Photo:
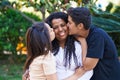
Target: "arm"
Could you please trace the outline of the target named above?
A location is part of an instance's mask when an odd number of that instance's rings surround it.
[[[82,50],[82,64],[84,60],[85,60],[87,52],[87,43],[85,38],[79,37],[78,40],[81,44]]]
[[[104,56],[105,45],[106,41],[105,43],[105,36],[104,38],[102,33],[101,35],[102,32],[95,32],[94,34],[90,36],[89,43],[89,47],[87,52],[87,56],[90,56],[88,57],[87,57],[83,63],[84,66],[83,67],[84,70],[89,70],[94,69],[97,64],[99,61],[100,58],[101,60]]]
[[[83,60],[83,66],[75,70],[77,71],[71,76],[65,79],[66,80],[76,80],[82,76],[82,74],[83,76],[85,72],[86,73],[85,75],[89,73],[87,73],[86,72],[93,69],[96,65],[98,60],[97,58],[88,58],[86,57],[87,49],[84,48],[86,47],[83,48],[83,46],[85,45],[82,43],[85,43],[86,45],[86,41],[84,37],[84,39],[80,38],[82,39],[80,40],[81,39],[77,40],[81,42],[81,45],[83,45],[82,48],[84,49],[85,49],[85,51],[83,50],[83,53],[82,53],[84,56],[83,55],[84,59],[83,57],[84,62]],[[84,52],[86,51],[86,53]],[[78,39],[78,38],[77,37],[77,39]],[[89,65],[88,66],[88,64],[89,64]]]
[[[91,70],[95,67],[99,60],[98,58],[90,58],[86,57],[87,51],[87,43],[85,38],[81,37],[74,37],[81,43],[82,49],[82,56],[83,68],[82,66],[83,70],[87,71],[90,70]]]
[[[86,57],[84,61],[83,62],[83,68],[82,66],[83,72],[86,71],[84,72],[94,69],[98,62],[100,58],[102,58],[104,54],[104,44],[105,44],[103,36],[102,37],[99,33],[97,34],[98,33],[94,34],[90,37],[89,42],[89,46],[87,51],[87,55],[91,57]],[[77,77],[80,75],[75,74],[73,75],[77,75],[73,77]],[[77,38],[76,39],[79,41]]]
[[[29,80],[29,71],[28,68],[22,76],[22,80]]]
[[[90,70],[94,69],[97,64],[99,60],[98,58],[86,58],[84,62],[83,63],[83,69],[87,71]]]
[[[86,57],[87,51],[87,43],[85,38],[80,37],[76,37],[77,40],[81,43],[82,49],[82,56],[83,68],[82,66],[83,70],[87,71],[90,70],[91,70],[95,67],[99,60],[98,58],[90,58]]]
[[[87,51],[87,43],[85,38],[81,37],[76,37],[77,40],[81,43],[82,51],[82,64],[84,60],[85,60]],[[82,74],[83,76],[86,71],[81,67],[80,67],[76,69],[75,73],[71,76],[63,80],[76,80],[82,76]]]
[[[83,74],[87,71],[83,70],[83,68],[77,68],[74,74],[71,76],[63,80],[78,80],[78,78],[79,78],[83,75],[85,75]]]
[[[47,80],[57,80],[57,77],[56,73],[54,74],[46,75]],[[22,80],[30,80],[29,77],[29,71],[27,69],[24,74],[22,76]]]

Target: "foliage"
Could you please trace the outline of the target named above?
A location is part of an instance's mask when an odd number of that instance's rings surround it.
[[[109,5],[107,7],[106,11],[103,11],[96,6],[96,1],[98,0],[88,0],[90,1],[86,0],[83,0],[83,2],[86,1],[88,2],[83,4],[85,5],[82,6],[85,6],[89,8],[91,12],[93,17],[92,16],[93,20],[93,23],[98,26],[109,32],[120,32],[120,15],[118,11],[119,11],[119,9],[117,6],[115,10],[117,11],[113,13],[110,12],[113,6],[112,2],[111,4],[110,2]]]
[[[112,8],[113,10],[114,5],[115,4],[109,3],[109,4],[106,9],[106,11],[102,11],[102,10],[97,8],[95,4],[95,2],[98,0],[93,1],[95,0],[90,0],[89,2],[84,5],[85,6],[87,6],[90,10],[92,14],[92,19],[93,23],[99,27],[105,29],[103,30],[107,31],[114,41],[118,50],[120,56],[120,50],[119,52],[120,48],[120,35],[119,37],[120,33],[120,13],[119,15],[120,11],[120,6],[116,6],[115,10],[114,10],[115,11],[111,13]]]
[[[110,37],[111,36],[115,43],[117,43],[116,46],[120,51],[120,40],[119,42],[120,38],[120,32],[112,32],[114,33],[109,33]],[[120,54],[120,53],[119,52],[119,54]]]
[[[41,12],[43,17],[42,18],[44,21],[45,17],[46,11],[50,13],[56,11],[64,10],[69,7],[69,4],[67,3],[68,1],[66,0],[49,0],[51,1],[47,0],[32,0],[34,1],[30,0],[27,0],[27,3],[26,1],[24,5],[27,7],[31,7],[29,6],[35,7],[33,8],[37,11],[40,11]],[[66,2],[66,1],[67,1],[67,2]]]
[[[1,48],[0,46],[0,51],[3,51],[1,50],[12,52],[14,54],[16,54],[16,48],[17,44],[23,40],[24,40],[25,33],[28,27],[31,26],[31,22],[30,22],[25,19],[24,18],[24,17],[20,15],[21,14],[11,9],[7,9],[6,11],[0,14],[0,33],[1,31],[0,36],[0,40],[1,38],[0,42]],[[37,20],[41,20],[40,19],[32,14],[27,14],[29,13],[25,14]],[[20,37],[24,38],[21,40]],[[24,41],[23,42],[24,44]]]
[[[93,18],[93,23],[98,26],[102,28],[107,31],[107,32],[111,34],[112,37],[117,45],[117,47],[118,49],[120,45],[119,40],[120,42],[120,36],[117,37],[117,40],[114,36],[117,34],[120,34],[120,7],[116,7],[116,8],[113,14],[110,12],[113,6],[114,5],[110,3],[109,7],[108,5],[106,11],[103,11],[97,8],[95,4],[97,0],[96,1],[94,0],[49,0],[51,1],[47,0],[1,0],[0,3],[0,53],[4,53],[4,51],[7,51],[7,53],[11,53],[15,55],[15,57],[17,53],[16,48],[18,45],[19,44],[24,44],[22,47],[26,46],[25,45],[25,38],[24,40],[25,33],[27,29],[32,23],[32,18],[34,22],[35,21],[40,21],[45,19],[45,16],[47,12],[50,13],[57,11],[63,11],[70,7],[70,1],[74,1],[78,3],[78,7],[79,5],[80,7],[82,2],[82,6],[85,6],[89,8],[92,14]],[[21,8],[23,8],[24,7],[30,7],[34,8],[34,12],[41,12],[43,17],[41,18],[31,13],[29,13],[21,12]],[[114,34],[115,32],[116,34]],[[14,56],[13,58],[15,58]]]
[[[12,64],[6,63],[8,64],[4,63],[6,64],[1,64],[0,67],[1,65],[0,70],[0,80],[21,80],[23,71],[22,72],[23,68],[23,64]],[[3,73],[4,73],[4,74],[3,75]]]

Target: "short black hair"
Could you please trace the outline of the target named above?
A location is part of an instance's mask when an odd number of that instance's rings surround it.
[[[74,23],[75,21],[76,26],[77,25],[81,23],[83,23],[85,29],[89,29],[91,24],[91,14],[88,8],[84,7],[77,7],[75,8],[69,8],[67,12],[68,13],[68,17],[69,15],[72,19]]]

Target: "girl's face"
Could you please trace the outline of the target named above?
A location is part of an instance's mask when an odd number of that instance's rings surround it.
[[[53,41],[55,37],[55,34],[52,28],[46,23],[45,24],[48,29],[50,36],[51,41]]]
[[[52,26],[55,33],[55,36],[58,41],[63,42],[61,41],[66,41],[66,39],[68,35],[68,28],[66,22],[60,18],[56,19],[53,19],[52,22]]]

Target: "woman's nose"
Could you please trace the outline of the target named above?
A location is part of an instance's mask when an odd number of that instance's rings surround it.
[[[60,30],[58,31],[62,31],[62,27],[60,25],[58,29]]]
[[[67,27],[69,27],[69,23],[67,23]]]

